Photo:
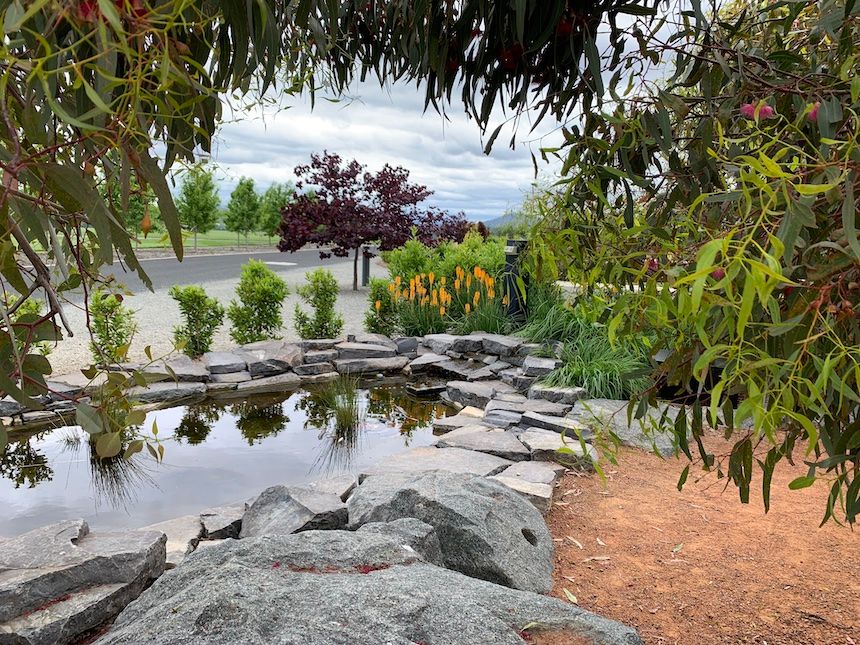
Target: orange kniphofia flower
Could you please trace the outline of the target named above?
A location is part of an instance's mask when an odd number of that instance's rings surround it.
[[[461,283],[460,279],[456,279],[454,283],[455,289],[457,291],[459,291],[461,287]]]
[[[436,306],[438,305],[438,294],[437,290],[433,289],[431,296],[431,305],[435,307]]]
[[[491,288],[490,287],[487,294],[488,298],[493,299],[495,298],[495,291]]]
[[[468,314],[471,312],[471,305],[468,303],[466,303],[465,306],[465,313]]]
[[[446,309],[443,305],[439,310],[440,316],[445,316],[446,310]]]
[[[434,281],[435,277],[435,274],[432,272],[431,271],[428,275],[429,284],[432,285]]]
[[[440,284],[444,286],[445,285],[446,285],[447,280],[446,276],[441,276],[440,279]]]
[[[471,288],[472,281],[472,277],[471,274],[467,274],[466,277],[466,285],[467,289]]]
[[[381,304],[382,304],[380,300],[376,300],[375,303],[375,308],[378,314],[381,308]]]
[[[474,293],[473,300],[474,306],[477,307],[477,305],[480,299],[481,294],[479,290]]]
[[[502,304],[506,306],[509,304],[509,297],[507,294],[503,297],[502,302]]]

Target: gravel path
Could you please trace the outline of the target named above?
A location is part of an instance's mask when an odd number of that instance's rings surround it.
[[[129,360],[145,360],[144,348],[148,345],[152,348],[153,356],[163,355],[173,349],[172,335],[174,327],[181,323],[177,305],[164,288],[154,293],[143,291],[125,299],[126,304],[135,310],[139,329],[132,343]],[[49,356],[55,375],[71,373],[88,366],[92,360],[88,349],[89,337],[86,329],[84,311],[67,305],[66,312],[76,336],[59,341]],[[363,320],[367,305],[367,288],[360,287],[358,292],[352,291],[352,264],[351,259],[337,262],[327,262],[326,267],[334,274],[340,285],[340,293],[335,308],[344,316],[345,324],[342,335],[363,331]],[[288,284],[290,291],[283,308],[284,319],[283,338],[290,340],[299,340],[293,326],[293,314],[296,304],[301,304],[301,300],[295,292],[297,287],[305,282],[306,267],[277,272]],[[220,301],[226,307],[234,295],[239,276],[232,279],[205,283],[206,292]],[[229,321],[225,318],[225,323],[216,334],[212,349],[228,349],[236,346],[229,336]],[[387,275],[384,268],[376,258],[371,273],[372,277]]]

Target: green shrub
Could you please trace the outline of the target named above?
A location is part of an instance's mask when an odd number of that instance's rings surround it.
[[[407,281],[414,276],[431,271],[440,257],[437,249],[429,247],[414,238],[409,240],[400,247],[390,251],[386,251],[381,254],[388,267],[391,278],[398,276]]]
[[[31,295],[18,307],[9,318],[13,325],[35,323],[44,314],[44,308],[42,302]],[[50,343],[46,341],[31,343],[29,351],[33,351],[46,357],[52,351],[52,347]],[[19,300],[19,296],[12,295],[5,299],[5,308],[7,311],[16,305]],[[26,349],[24,340],[19,338],[16,333],[14,336],[19,353],[23,353]]]
[[[398,317],[392,298],[388,280],[373,277],[370,282],[370,287],[368,296],[369,308],[365,315],[364,327],[366,331],[391,336],[398,331]]]
[[[262,262],[257,260],[251,260],[242,267],[240,282],[236,291],[239,301],[232,300],[226,312],[232,324],[230,336],[239,345],[268,339],[281,338],[278,334],[283,324],[281,309],[283,301],[289,292],[286,283]]]
[[[98,364],[117,363],[124,361],[136,329],[133,312],[122,303],[122,296],[96,290],[92,295],[89,307],[92,337],[90,345],[90,350],[94,360]]]
[[[480,233],[471,229],[461,243],[445,242],[434,248],[429,247],[415,239],[409,240],[402,247],[382,253],[383,260],[387,263],[391,279],[399,277],[405,282],[418,275],[432,273],[438,277],[444,276],[453,281],[458,265],[468,273],[478,266],[495,278],[499,278],[504,268],[505,257],[503,240],[496,238],[484,239]]]
[[[338,336],[342,330],[344,323],[343,317],[334,311],[334,307],[339,289],[337,282],[331,272],[325,269],[320,268],[305,274],[307,283],[298,288],[298,293],[303,300],[313,308],[313,317],[308,316],[297,304],[295,311],[295,328],[300,337],[304,339],[333,338]]]
[[[181,346],[184,353],[193,358],[199,357],[210,350],[215,332],[222,323],[224,318],[224,308],[217,300],[208,296],[202,287],[195,285],[183,287],[174,284],[169,291],[169,295],[178,302],[184,324],[174,329],[174,338],[177,346]]]

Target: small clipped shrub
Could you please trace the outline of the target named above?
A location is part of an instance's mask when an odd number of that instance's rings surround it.
[[[240,282],[236,291],[239,301],[233,300],[226,311],[231,323],[230,337],[239,345],[263,340],[280,338],[279,332],[283,325],[282,312],[282,304],[289,292],[286,283],[262,262],[257,260],[251,260],[242,267]]]
[[[339,289],[337,282],[332,273],[325,269],[319,268],[306,274],[307,284],[300,286],[297,291],[300,296],[314,311],[311,317],[297,304],[295,311],[295,329],[302,339],[334,338],[338,336],[344,327],[344,319],[340,314],[336,313],[334,307]]]
[[[92,339],[90,345],[90,351],[96,364],[117,363],[124,361],[136,329],[133,311],[123,304],[122,296],[113,294],[97,289],[92,295],[89,308],[90,312]]]
[[[202,287],[195,285],[182,287],[175,285],[169,289],[169,294],[179,305],[184,324],[174,329],[174,340],[189,357],[196,358],[210,350],[216,330],[223,322],[225,311],[223,306],[215,299],[207,295]]]
[[[389,288],[389,281],[379,278],[371,278],[368,298],[369,302],[369,308],[365,316],[364,325],[366,332],[383,334],[391,337],[397,330],[397,315]]]

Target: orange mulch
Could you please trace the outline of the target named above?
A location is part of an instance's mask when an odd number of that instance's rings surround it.
[[[727,487],[712,474],[699,476],[692,471],[683,492],[677,491],[676,482],[685,463],[626,448],[618,454],[618,465],[609,467],[605,483],[596,476],[565,475],[556,493],[554,506],[547,519],[556,544],[554,596],[567,600],[565,589],[572,593],[581,607],[634,626],[646,644],[705,644],[752,643],[761,644],[860,645],[860,531],[829,523],[818,529],[828,492],[824,482],[799,491],[788,490],[787,483],[807,470],[781,461],[774,475],[769,514],[764,514],[759,481],[754,485],[749,506],[740,504],[735,487]],[[537,637],[537,644],[554,645],[563,643],[553,636]],[[719,437],[710,437],[711,447],[728,449]]]

